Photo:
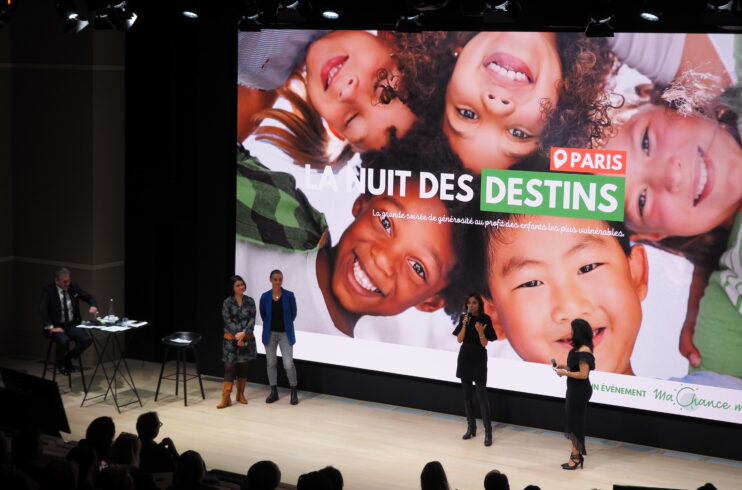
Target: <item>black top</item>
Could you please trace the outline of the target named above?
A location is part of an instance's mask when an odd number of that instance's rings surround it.
[[[475,327],[475,323],[479,322],[485,325],[483,332],[485,338],[489,341],[493,341],[498,340],[492,324],[491,318],[485,314],[475,316],[471,314],[462,344],[469,344],[477,346],[484,350],[479,339],[479,335]],[[463,327],[465,315],[462,315],[456,328],[452,333],[457,336]]]
[[[487,353],[486,348],[482,346],[475,325],[477,321],[485,325],[483,334],[487,340],[492,341],[497,339],[490,317],[485,314],[475,316],[471,316],[467,325],[458,356],[456,376],[465,381],[469,381],[486,382],[487,374]],[[463,327],[463,323],[465,316],[463,314],[453,334],[458,335]]]
[[[595,369],[595,360],[593,354],[589,352],[581,352],[573,349],[569,353],[567,359],[567,367],[570,372],[580,372],[580,363],[585,361],[588,365],[590,371]],[[581,380],[583,379],[568,378],[568,381],[579,382],[589,382],[589,374],[587,379]]]
[[[169,450],[153,441],[142,441],[140,455],[140,469],[145,472],[149,473],[170,472],[175,471],[175,462]]]
[[[282,297],[277,300],[272,300],[271,313],[271,332],[285,332],[284,320],[282,304]]]

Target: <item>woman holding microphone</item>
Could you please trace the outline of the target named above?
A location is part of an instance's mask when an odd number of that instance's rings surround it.
[[[572,449],[569,462],[562,464],[562,469],[573,470],[578,467],[582,468],[584,463],[585,447],[585,428],[586,408],[592,393],[592,389],[589,379],[589,371],[595,369],[595,359],[593,355],[593,333],[592,328],[588,322],[582,319],[576,319],[571,322],[572,334],[571,342],[573,347],[568,354],[566,365],[555,366],[556,373],[560,376],[568,376],[567,383],[565,414],[565,436],[572,441]]]
[[[496,334],[493,328],[491,318],[485,314],[483,300],[479,293],[473,292],[468,296],[465,305],[466,309],[453,333],[461,345],[458,357],[456,376],[461,379],[464,398],[465,411],[468,427],[467,431],[462,438],[469,439],[476,435],[476,420],[473,415],[473,408],[472,399],[475,390],[479,405],[485,431],[484,445],[489,447],[492,443],[492,431],[486,387],[487,373],[487,354],[486,347],[488,342],[496,340]]]

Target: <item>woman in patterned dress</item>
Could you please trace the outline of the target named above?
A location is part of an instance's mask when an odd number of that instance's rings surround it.
[[[249,403],[244,395],[245,384],[246,386],[248,361],[257,357],[256,344],[255,338],[253,333],[256,311],[254,300],[244,294],[246,287],[244,280],[237,274],[229,278],[231,294],[224,300],[222,308],[222,316],[224,324],[223,345],[223,353],[222,360],[225,366],[225,370],[221,401],[217,406],[218,410],[231,405],[231,394],[235,378],[237,386],[236,401],[243,404]]]

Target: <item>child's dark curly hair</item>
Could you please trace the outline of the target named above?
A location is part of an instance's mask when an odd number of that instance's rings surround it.
[[[611,120],[609,116],[610,110],[615,108],[607,87],[609,76],[618,66],[616,57],[610,50],[606,40],[601,38],[589,38],[580,33],[557,33],[557,45],[563,73],[559,86],[559,97],[555,105],[546,104],[542,107],[547,115],[547,123],[542,133],[540,147],[547,152],[554,146],[581,148],[594,148],[606,137],[610,135]]]
[[[618,64],[605,39],[590,38],[578,33],[556,33],[557,44],[563,75],[558,87],[559,98],[555,104],[544,101],[542,108],[547,123],[542,133],[540,147],[547,152],[553,146],[582,147],[593,147],[606,136],[611,124],[609,112],[614,107],[607,86],[609,76]],[[407,104],[418,117],[439,125],[445,111],[445,93],[456,63],[455,50],[464,46],[477,32],[425,32],[420,34],[399,35],[398,41],[400,48],[398,58],[400,70],[403,75],[402,91],[405,95]]]
[[[367,169],[400,169],[412,171],[413,177],[423,171],[439,175],[443,173],[451,173],[457,176],[468,173],[441,131],[429,125],[417,123],[401,140],[393,136],[385,149],[366,152],[361,156],[362,166]],[[445,302],[445,311],[450,314],[458,313],[469,291],[473,289],[486,293],[486,262],[485,251],[486,235],[483,227],[470,224],[452,223],[452,245],[457,262],[448,274],[448,284],[440,293]],[[479,177],[473,176],[473,181],[469,184],[475,195],[469,202],[442,200],[449,216],[475,219],[479,217]]]

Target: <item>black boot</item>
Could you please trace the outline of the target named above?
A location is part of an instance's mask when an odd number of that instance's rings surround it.
[[[298,398],[297,389],[294,385],[291,388],[290,400],[290,404],[293,405],[297,405],[299,402]]]
[[[265,399],[266,403],[272,403],[278,400],[279,398],[277,390],[277,386],[273,385],[272,387],[271,385],[271,390],[269,396]]]
[[[476,436],[476,419],[474,419],[472,412],[472,408],[470,402],[465,400],[465,413],[467,420],[467,432],[461,438],[465,440],[472,438]]]
[[[488,447],[492,445],[492,429],[491,425],[486,425],[485,428],[485,433],[484,446]]]

